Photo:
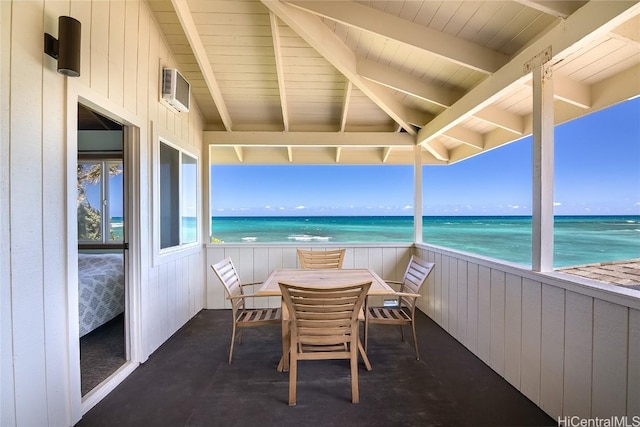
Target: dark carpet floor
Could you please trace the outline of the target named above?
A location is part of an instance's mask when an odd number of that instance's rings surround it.
[[[242,344],[235,347],[233,364],[227,364],[231,325],[230,310],[203,310],[193,318],[108,396],[85,415],[78,426],[407,426],[553,426],[558,424],[428,318],[420,313],[417,326],[421,360],[415,360],[410,340],[401,343],[397,327],[370,325],[369,357],[374,369],[368,373],[362,364],[359,373],[360,404],[351,404],[349,367],[348,360],[324,361],[303,361],[299,363],[297,406],[288,407],[288,373],[277,373],[276,368],[281,351],[279,326],[267,326],[245,330]]]
[[[124,313],[115,318],[80,338],[81,389],[82,397],[90,391],[115,371],[126,362],[125,356],[124,335]]]

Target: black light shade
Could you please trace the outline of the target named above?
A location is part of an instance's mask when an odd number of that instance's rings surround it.
[[[57,71],[62,74],[72,77],[78,77],[80,73],[81,23],[76,19],[66,16],[60,16],[58,22],[58,40],[49,34],[45,33],[44,44],[45,53],[58,60],[57,67]]]

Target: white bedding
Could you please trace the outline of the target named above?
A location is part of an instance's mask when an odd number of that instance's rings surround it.
[[[124,311],[124,266],[122,254],[82,254],[78,255],[80,335],[81,337],[112,319]]]

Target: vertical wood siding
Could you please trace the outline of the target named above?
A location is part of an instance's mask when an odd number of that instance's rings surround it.
[[[152,153],[153,135],[151,124],[173,143],[201,156],[203,123],[195,103],[190,113],[177,113],[158,102],[160,67],[176,65],[145,2],[135,0],[87,1],[0,1],[0,62],[1,160],[0,217],[1,223],[0,306],[1,396],[0,425],[73,425],[79,419],[81,402],[75,382],[79,377],[79,361],[73,357],[78,337],[69,336],[70,295],[69,286],[77,283],[77,278],[69,277],[67,248],[75,246],[74,232],[68,232],[67,194],[76,186],[67,180],[68,154],[67,127],[66,105],[70,87],[81,87],[91,100],[105,109],[116,108],[133,118],[140,131],[139,151],[140,177],[135,183],[141,196],[139,208],[141,222],[139,276],[141,338],[138,358],[142,361],[205,305],[205,253],[202,249],[171,257],[165,261],[154,260],[151,225],[155,214],[152,207],[157,204],[149,193],[153,183]],[[82,22],[81,77],[69,81],[55,71],[55,61],[43,53],[43,34],[47,32],[56,36],[59,15],[70,15]]]
[[[229,256],[238,270],[241,280],[244,284],[264,281],[275,268],[299,268],[296,247],[289,245],[265,245],[257,246],[247,245],[218,244],[207,247],[206,262],[209,266]],[[371,268],[385,280],[401,280],[412,253],[411,245],[388,246],[390,245],[374,247],[346,244],[338,247],[346,249],[343,268]],[[209,267],[207,268],[206,308],[213,309],[230,308],[223,286]],[[256,301],[248,301],[248,307],[279,307],[281,303],[280,298],[276,297],[261,298]],[[260,283],[253,287],[248,287],[248,292],[254,292],[259,289]],[[331,249],[328,247],[314,246],[313,249]]]
[[[418,307],[527,397],[552,417],[576,416],[586,418],[640,415],[640,298],[599,290],[551,275],[538,274],[510,265],[420,245],[416,250],[417,255],[437,264],[428,281]]]

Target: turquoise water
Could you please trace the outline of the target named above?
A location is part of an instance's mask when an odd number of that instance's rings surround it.
[[[227,243],[246,242],[269,243],[358,243],[413,242],[413,217],[368,217],[212,217],[213,236]],[[526,265],[531,265],[531,217],[505,216],[501,217],[424,217],[423,232],[423,242]],[[555,219],[554,248],[554,263],[555,267],[640,258],[640,216],[562,216]]]

